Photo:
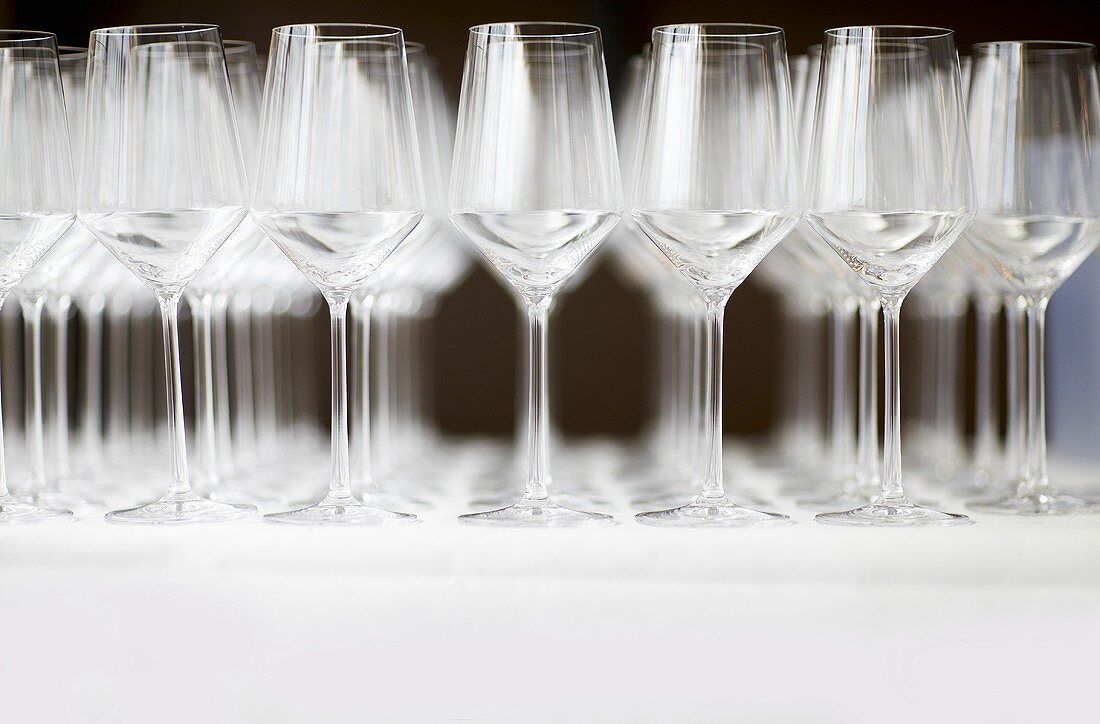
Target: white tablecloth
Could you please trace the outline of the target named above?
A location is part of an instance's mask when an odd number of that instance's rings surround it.
[[[956,529],[858,530],[822,527],[784,498],[773,507],[793,514],[797,524],[777,529],[704,531],[651,529],[633,523],[621,489],[602,483],[621,525],[601,530],[484,530],[457,525],[467,494],[457,481],[418,526],[386,529],[302,529],[255,523],[164,529],[109,526],[97,512],[72,524],[0,528],[0,722],[568,721],[663,722],[713,721],[782,722],[1095,722],[1099,716],[1097,662],[1100,653],[1100,516],[1025,521],[976,515],[977,525]],[[753,472],[753,486],[767,493],[774,481]],[[959,502],[941,496],[942,507],[959,509]]]

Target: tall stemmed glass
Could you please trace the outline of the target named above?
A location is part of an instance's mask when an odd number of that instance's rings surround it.
[[[618,163],[600,30],[596,27],[563,23],[503,23],[471,27],[464,74],[449,203],[450,218],[513,289],[528,320],[528,371],[527,476],[524,496],[510,507],[461,517],[462,522],[493,525],[586,526],[611,523],[610,515],[572,510],[555,503],[550,496],[547,361],[547,322],[554,295],[618,222],[621,210]]]
[[[163,524],[236,520],[255,513],[252,507],[215,502],[193,492],[189,479],[184,425],[177,308],[184,289],[246,215],[244,172],[220,33],[215,25],[176,24],[114,27],[91,32],[85,113],[84,159],[81,168],[80,219],[105,246],[155,294],[162,318],[172,471],[167,494],[151,504],[107,514],[109,522]]]
[[[27,446],[26,480],[20,492],[22,500],[49,508],[72,509],[97,502],[68,490],[74,481],[69,463],[68,443],[67,370],[68,319],[73,290],[90,270],[85,261],[92,256],[86,252],[96,242],[82,225],[76,223],[38,262],[21,283],[18,291],[24,319],[25,353],[24,377],[27,400],[25,406],[25,435]],[[87,49],[61,46],[57,50],[65,99],[71,147],[75,156],[79,149]],[[43,352],[43,313],[50,317],[53,324],[53,353],[47,360]],[[52,401],[47,421],[45,379],[52,381]],[[47,436],[53,447],[48,456],[53,467],[47,465]]]
[[[423,216],[421,172],[403,35],[399,28],[354,24],[286,25],[273,30],[261,120],[258,170],[252,208],[256,222],[324,296],[330,307],[332,354],[332,474],[328,494],[321,502],[302,509],[267,516],[268,520],[287,523],[380,525],[416,522],[416,517],[365,505],[352,494],[349,449],[346,321],[350,298],[418,224]]]
[[[67,231],[75,220],[72,172],[65,104],[59,67],[56,39],[51,33],[0,29],[0,207],[0,303]],[[0,426],[0,524],[72,519],[71,511],[47,509],[14,500],[7,489],[2,430]]]
[[[979,511],[1030,515],[1093,512],[1099,504],[1059,492],[1047,475],[1045,420],[1044,339],[1045,312],[1051,295],[1100,243],[1100,156],[1095,148],[1100,138],[1100,92],[1097,79],[1095,47],[1084,43],[1031,41],[986,43],[974,46],[969,118],[972,130],[978,214],[969,236],[974,246],[994,267],[1007,292],[1022,304],[1026,321],[1026,416],[1022,473],[1006,495],[996,500],[970,504]]]
[[[817,515],[817,521],[830,524],[873,525],[955,524],[969,522],[965,516],[940,512],[914,504],[903,493],[901,478],[899,356],[899,315],[906,294],[962,233],[973,218],[973,190],[957,53],[952,31],[935,28],[899,26],[867,26],[834,29],[826,32],[810,162],[807,216],[811,224],[879,298],[884,318],[886,408],[882,492],[873,502],[849,511]]]
[[[784,33],[776,27],[734,24],[691,24],[658,27],[653,31],[651,64],[641,120],[631,213],[641,229],[695,287],[706,302],[703,445],[705,458],[702,491],[692,502],[678,508],[638,514],[639,523],[674,526],[738,526],[786,523],[787,516],[744,508],[727,499],[723,482],[722,392],[723,322],[727,299],[772,248],[793,229],[800,217],[797,197],[796,148]]]

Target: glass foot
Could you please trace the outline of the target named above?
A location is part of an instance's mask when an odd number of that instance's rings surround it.
[[[72,511],[46,508],[24,502],[15,501],[10,495],[0,499],[0,525],[17,524],[27,524],[45,522],[52,522],[73,521],[73,515]]]
[[[279,513],[265,515],[264,520],[274,523],[304,525],[390,526],[412,524],[420,522],[416,515],[391,511],[364,504],[351,496],[338,498],[327,497],[320,502],[300,509]]]
[[[716,498],[697,497],[686,505],[670,509],[636,514],[636,520],[641,524],[664,527],[749,527],[790,524],[790,518],[786,515],[755,510],[735,504],[728,497]]]
[[[252,517],[257,513],[254,506],[218,502],[191,493],[185,495],[167,496],[157,501],[135,508],[109,512],[105,517],[107,522],[125,524],[179,524],[224,522],[242,520]]]
[[[1016,492],[992,498],[969,501],[967,507],[979,512],[1015,515],[1064,515],[1100,513],[1100,502],[1051,491],[1045,493],[1035,492],[1022,493]]]
[[[602,498],[585,494],[562,492],[553,494],[554,501],[563,507],[576,509],[605,507],[610,505],[610,502]],[[507,507],[509,502],[514,500],[514,493],[503,493],[498,495],[483,496],[470,501],[469,506],[475,508],[490,508],[494,509]]]
[[[967,516],[942,512],[915,504],[906,498],[887,501],[877,498],[870,503],[844,512],[822,513],[815,516],[815,521],[826,525],[855,526],[909,526],[930,525],[941,526],[970,524],[970,520]]]
[[[684,507],[695,501],[698,496],[698,492],[671,493],[661,494],[630,500],[631,507],[666,509]],[[770,506],[771,502],[761,497],[751,493],[740,492],[736,494],[726,496],[727,500],[740,506]]]
[[[599,527],[615,525],[616,521],[610,515],[576,510],[562,506],[548,498],[540,500],[524,498],[518,502],[507,507],[480,513],[462,515],[458,518],[460,523],[471,525],[510,527]]]
[[[38,507],[63,510],[82,509],[105,506],[104,502],[96,498],[77,494],[64,492],[60,490],[48,490],[44,491],[19,495],[20,500]]]
[[[844,510],[859,508],[872,504],[881,495],[881,486],[877,482],[864,493],[859,492],[851,486],[844,490],[830,494],[796,499],[795,503],[800,507],[827,511]],[[924,497],[907,498],[910,503],[922,507],[928,507],[936,505],[936,503]]]

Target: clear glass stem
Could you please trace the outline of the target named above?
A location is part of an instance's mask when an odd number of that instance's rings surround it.
[[[1041,297],[1027,302],[1025,309],[1027,325],[1027,416],[1025,456],[1027,471],[1025,482],[1027,492],[1046,492],[1050,487],[1047,471],[1047,457],[1045,415],[1045,316],[1049,298]]]
[[[151,320],[143,304],[141,307],[136,306],[130,317],[130,329],[129,339],[131,344],[130,355],[130,412],[128,434],[131,440],[131,448],[145,449],[156,445],[158,438],[156,411],[152,408],[155,403],[155,352],[153,348]]]
[[[392,356],[393,340],[393,322],[390,311],[383,304],[376,315],[377,325],[376,361],[378,366],[375,377],[377,382],[376,393],[374,397],[375,415],[372,421],[372,433],[375,439],[374,454],[372,461],[374,472],[384,476],[390,472],[391,462],[392,419],[391,415],[392,409],[391,396],[393,392]]]
[[[703,440],[706,447],[701,498],[708,499],[721,499],[725,497],[724,483],[723,448],[722,383],[725,302],[708,302],[704,340],[704,381],[704,401]]]
[[[72,305],[72,298],[66,294],[60,294],[51,312],[54,317],[55,327],[55,346],[53,358],[54,381],[53,410],[50,421],[51,432],[50,436],[54,446],[54,465],[58,478],[63,480],[71,477],[69,442],[68,343],[68,323]]]
[[[43,294],[21,300],[25,326],[26,367],[25,372],[26,383],[25,432],[28,449],[28,479],[27,486],[30,491],[42,492],[46,485],[44,439],[43,393],[42,376],[42,315],[45,299]]]
[[[834,479],[844,480],[849,478],[855,457],[855,425],[854,402],[850,387],[849,359],[854,321],[852,304],[846,300],[838,300],[833,306],[830,315],[831,356],[830,381],[831,394],[830,405],[830,454]]]
[[[528,501],[544,501],[548,499],[551,480],[549,469],[549,399],[547,337],[551,296],[527,301],[527,359],[528,363],[527,386],[528,415],[527,420],[526,486],[524,499]]]
[[[4,443],[3,416],[4,415],[0,414],[0,503],[10,498],[10,492],[7,485],[6,454]],[[0,295],[0,308],[2,308],[4,301],[4,297]],[[0,401],[0,409],[2,409],[2,401]],[[0,380],[2,380],[2,375],[0,375]]]
[[[109,337],[108,360],[108,399],[109,403],[107,423],[108,437],[115,455],[121,457],[130,449],[129,428],[131,380],[129,373],[130,324],[129,319],[132,314],[132,305],[120,302],[108,314]]]
[[[253,344],[251,304],[251,298],[247,295],[237,295],[233,301],[230,312],[232,319],[234,350],[233,356],[234,366],[235,416],[234,439],[239,458],[245,460],[246,465],[254,465],[257,461],[257,444],[254,371],[257,359]]]
[[[231,477],[235,475],[234,452],[231,437],[231,418],[229,394],[228,351],[228,297],[223,293],[217,293],[213,298],[211,326],[214,373],[214,395],[215,416],[214,423],[216,472],[221,476]]]
[[[348,304],[348,297],[335,297],[328,299],[330,308],[331,352],[331,479],[325,503],[353,502],[350,483],[347,364],[347,331],[346,327]]]
[[[901,398],[900,375],[900,321],[901,299],[886,298],[881,300],[884,323],[885,395],[884,436],[881,502],[898,503],[905,500],[901,479]]]
[[[685,432],[685,454],[689,460],[699,461],[690,468],[694,478],[693,483],[700,484],[705,477],[707,462],[706,448],[708,441],[705,431],[707,412],[704,389],[708,379],[707,365],[710,363],[705,348],[708,329],[707,307],[693,296],[689,305],[689,326],[686,331],[689,344],[687,356],[684,362],[687,371],[686,386],[684,393],[686,403],[685,412],[687,416],[686,423],[681,427]]]
[[[189,478],[184,417],[183,394],[178,323],[178,298],[160,299],[160,305],[165,364],[165,375],[169,445],[172,469],[168,493],[168,499],[188,498],[193,496]]]
[[[1000,299],[994,295],[982,295],[975,300],[976,323],[975,362],[975,435],[974,462],[979,471],[990,472],[998,456],[998,438],[996,409],[998,401],[995,379],[995,355],[997,332],[995,325],[997,313],[1001,306]]]
[[[960,418],[959,392],[960,384],[959,376],[961,368],[959,359],[960,351],[959,338],[962,319],[958,301],[947,297],[939,306],[936,317],[937,332],[938,336],[934,412],[934,423],[939,452],[950,461],[957,459],[960,443],[962,422]]]
[[[798,390],[795,411],[796,429],[798,433],[797,440],[803,445],[810,445],[813,455],[800,457],[813,459],[820,450],[822,420],[820,363],[821,349],[821,317],[815,306],[812,302],[801,310],[798,320],[797,364],[796,385]]]
[[[216,460],[214,386],[212,321],[213,313],[213,300],[211,295],[205,294],[191,303],[193,332],[195,340],[196,374],[196,402],[195,421],[197,453],[196,459],[201,485],[212,487],[218,484],[218,472]]]
[[[255,327],[253,333],[253,358],[255,366],[255,420],[258,448],[265,451],[277,448],[277,431],[275,389],[273,317],[272,300],[264,299],[258,307],[254,316]]]
[[[858,421],[857,446],[857,463],[855,477],[857,487],[862,490],[877,487],[880,483],[879,431],[878,406],[878,318],[880,306],[878,300],[865,299],[860,301],[859,310]]]
[[[357,463],[357,481],[360,488],[376,493],[379,487],[373,477],[373,449],[370,383],[371,337],[371,322],[375,299],[374,295],[366,294],[354,302],[353,316],[356,320],[358,329],[358,343],[359,373],[356,387],[358,412],[356,433],[358,442],[356,447]]]
[[[1006,384],[1007,390],[1006,450],[1007,472],[1011,481],[1018,482],[1027,478],[1027,460],[1025,454],[1025,440],[1026,396],[1023,392],[1025,382],[1023,373],[1024,341],[1025,336],[1023,308],[1018,298],[1010,297],[1005,300],[1006,332],[1007,376]]]
[[[97,469],[102,465],[102,384],[103,366],[102,361],[103,327],[105,300],[103,294],[93,293],[81,305],[81,316],[84,322],[83,357],[83,405],[81,413],[81,446],[86,463],[90,468]]]

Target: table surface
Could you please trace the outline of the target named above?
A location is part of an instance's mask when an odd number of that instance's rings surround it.
[[[470,468],[459,458],[417,526],[380,529],[295,528],[256,522],[169,528],[110,526],[93,510],[71,524],[0,528],[0,702],[13,721],[525,721],[751,721],[755,722],[942,721],[993,722],[1096,721],[1097,652],[1100,647],[1100,515],[1029,520],[975,514],[975,525],[956,528],[891,530],[827,528],[777,493],[777,476],[751,468],[735,474],[794,518],[794,525],[772,529],[670,530],[639,526],[611,470],[591,466],[592,486],[611,500],[619,526],[590,530],[499,530],[460,526],[455,516],[468,510]],[[961,510],[963,503],[941,490],[935,494],[944,509]],[[1073,470],[1074,481],[1087,479],[1089,471]]]

